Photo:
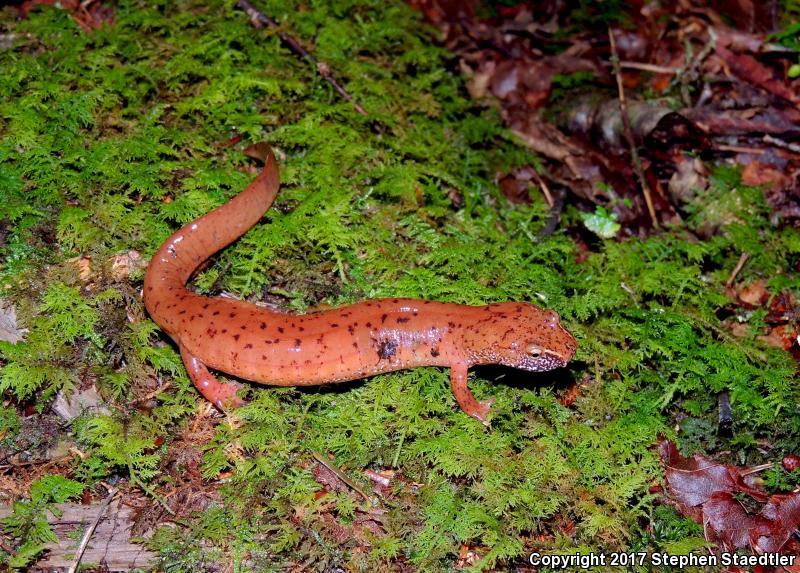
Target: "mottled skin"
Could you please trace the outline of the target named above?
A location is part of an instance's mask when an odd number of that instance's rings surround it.
[[[244,191],[224,205],[180,229],[163,244],[150,263],[144,280],[144,301],[150,315],[176,342],[191,378],[201,393],[219,407],[240,405],[236,383],[222,384],[208,371],[208,367],[252,381],[279,386],[322,384],[356,379],[380,373],[420,366],[451,367],[451,387],[458,404],[467,414],[485,423],[492,400],[478,402],[467,387],[467,368],[478,364],[501,364],[530,371],[543,371],[565,366],[576,350],[576,340],[560,325],[557,313],[522,302],[497,303],[478,307],[411,299],[370,300],[332,310],[301,315],[279,313],[242,301],[201,296],[186,289],[185,284],[195,269],[214,253],[231,243],[256,223],[273,202],[279,186],[278,168],[270,151],[264,169]]]

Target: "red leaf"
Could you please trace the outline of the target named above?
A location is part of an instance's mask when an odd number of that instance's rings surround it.
[[[767,500],[766,492],[747,486],[736,468],[715,462],[698,455],[688,458],[681,456],[675,444],[663,438],[658,444],[661,457],[667,466],[666,477],[669,488],[683,513],[702,523],[702,505],[708,501],[716,491],[738,491],[746,493],[759,501]]]
[[[750,538],[751,517],[737,500],[728,491],[718,491],[712,495],[702,508],[704,529],[707,540],[721,544],[726,551],[734,551],[739,548],[745,547],[749,544]]]
[[[761,515],[766,523],[764,529],[754,530],[751,535],[751,543],[754,549],[759,552],[779,552],[791,537],[796,529],[800,526],[800,491],[789,494],[777,494],[772,496],[762,510]]]
[[[789,494],[777,494],[769,496],[762,490],[745,484],[739,468],[714,462],[697,454],[689,459],[681,456],[675,444],[662,438],[658,443],[659,453],[666,466],[666,478],[670,493],[683,514],[691,517],[703,525],[707,541],[719,544],[724,550],[729,551],[746,548],[757,554],[782,552],[789,554],[797,554],[797,545],[792,538],[800,525],[800,491]],[[736,493],[745,493],[758,501],[766,502],[759,514],[748,513],[736,497]]]

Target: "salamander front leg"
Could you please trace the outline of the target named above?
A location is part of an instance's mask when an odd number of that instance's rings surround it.
[[[467,374],[468,368],[466,364],[461,363],[451,364],[451,389],[458,404],[463,411],[483,424],[488,427],[489,423],[486,417],[495,399],[490,399],[478,402],[469,389],[467,383]]]
[[[181,357],[193,383],[203,396],[221,410],[238,407],[244,404],[243,400],[237,396],[237,391],[242,388],[241,384],[235,382],[223,383],[211,374],[205,365],[197,358],[189,353],[184,347],[180,346]]]

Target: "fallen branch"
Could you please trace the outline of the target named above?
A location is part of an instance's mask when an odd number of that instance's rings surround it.
[[[265,26],[276,31],[282,43],[294,54],[312,64],[323,79],[331,85],[341,97],[352,104],[357,112],[363,115],[368,115],[366,111],[333,76],[328,65],[318,60],[310,53],[292,36],[281,30],[279,24],[273,19],[257,9],[247,0],[238,0],[236,5],[247,13],[252,24],[258,28]]]

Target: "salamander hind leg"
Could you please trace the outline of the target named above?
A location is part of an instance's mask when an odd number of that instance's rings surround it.
[[[237,392],[243,385],[235,382],[223,383],[211,374],[206,366],[199,359],[188,352],[182,345],[180,349],[182,359],[193,383],[203,396],[221,410],[238,407],[244,404],[243,400],[237,396]]]
[[[485,426],[489,426],[487,415],[494,401],[494,398],[478,402],[469,389],[467,383],[467,366],[464,364],[453,364],[451,367],[451,388],[454,396],[459,406],[465,413],[481,422]]]

